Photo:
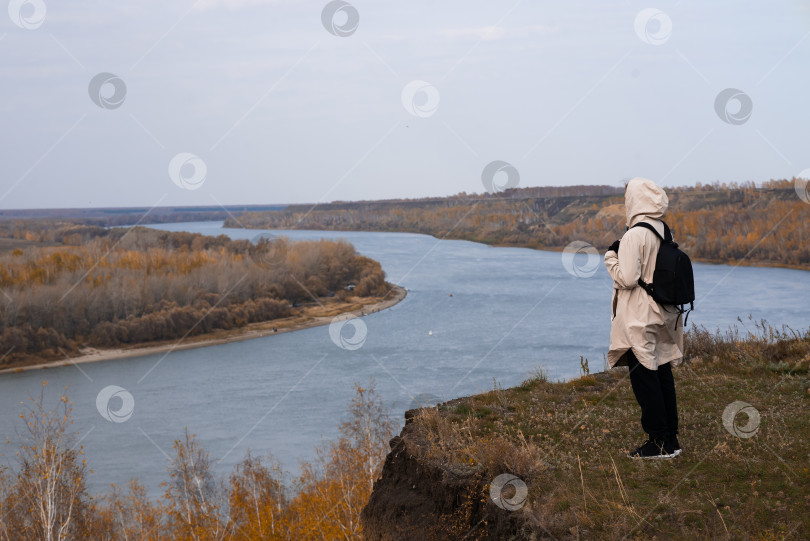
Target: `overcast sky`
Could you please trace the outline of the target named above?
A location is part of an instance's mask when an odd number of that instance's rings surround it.
[[[0,208],[18,208],[286,203],[433,196],[484,191],[481,171],[494,159],[510,163],[520,174],[519,186],[619,184],[624,177],[645,176],[666,185],[789,178],[810,167],[808,84],[810,80],[810,4],[806,0],[617,2],[352,0],[350,5],[322,1],[244,0],[12,0],[0,15],[0,149]]]

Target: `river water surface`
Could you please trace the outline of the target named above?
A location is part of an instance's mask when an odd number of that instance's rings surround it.
[[[47,379],[50,404],[65,385],[74,403],[74,426],[93,472],[87,485],[101,492],[111,483],[124,483],[133,476],[142,480],[153,495],[160,493],[173,443],[187,427],[208,448],[221,474],[228,474],[249,448],[257,455],[273,454],[290,472],[296,472],[298,459],[311,459],[318,443],[335,437],[356,383],[365,384],[372,377],[397,422],[416,400],[447,399],[490,390],[494,380],[503,387],[515,386],[540,367],[554,379],[572,378],[580,373],[580,355],[587,358],[592,371],[601,370],[609,336],[611,281],[601,262],[590,278],[576,277],[564,268],[561,253],[498,247],[415,234],[358,232],[274,231],[294,239],[344,238],[353,243],[359,252],[381,262],[389,280],[408,289],[407,299],[389,309],[363,317],[367,338],[358,350],[341,349],[333,341],[326,326],[223,345],[120,360],[0,375],[0,448],[13,465],[15,431],[22,431],[20,402],[39,394],[42,379]],[[810,273],[795,270],[695,264],[697,308],[688,322],[724,330],[741,318],[753,330],[747,316],[803,329],[810,321]],[[100,391],[111,384],[126,389],[134,399],[134,414],[123,423],[108,422],[100,415],[95,402]],[[188,231],[252,239],[262,231],[222,229],[222,222],[153,225],[162,230]],[[585,275],[593,265],[582,254],[573,261]]]

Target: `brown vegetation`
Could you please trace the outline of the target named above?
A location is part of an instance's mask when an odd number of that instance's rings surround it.
[[[198,439],[188,432],[174,444],[175,456],[168,470],[169,480],[164,485],[164,496],[156,500],[149,498],[144,487],[133,479],[125,489],[114,485],[110,494],[91,497],[84,486],[89,472],[70,429],[70,403],[67,396],[61,396],[58,410],[46,411],[44,407],[45,391],[33,404],[25,418],[29,432],[21,441],[19,466],[12,472],[0,470],[0,541],[54,541],[68,539],[92,539],[96,541],[143,540],[216,541],[362,539],[359,516],[379,475],[388,440],[393,434],[393,427],[372,382],[368,388],[358,387],[349,407],[349,419],[341,426],[339,439],[320,448],[315,462],[304,464],[302,474],[291,485],[286,483],[284,473],[271,458],[260,458],[248,453],[227,479],[219,479],[213,471],[213,461]]]
[[[61,397],[56,408],[47,411],[44,404],[44,384],[38,400],[32,400],[32,407],[20,416],[25,422],[25,428],[17,455],[19,464],[15,481],[11,481],[6,471],[0,469],[0,509],[2,516],[0,523],[0,537],[4,539],[34,539],[48,541],[82,538],[86,536],[91,503],[85,487],[87,468],[84,460],[79,460],[83,450],[76,446],[75,438],[66,430],[70,426],[72,406],[65,395]]]
[[[351,295],[359,297],[377,297],[390,291],[379,263],[357,254],[352,245],[343,241],[309,241],[293,242],[280,238],[254,245],[248,241],[232,241],[225,236],[211,237],[187,233],[170,233],[141,228],[128,230],[69,225],[56,229],[32,223],[28,229],[13,229],[11,233],[37,243],[50,243],[54,246],[15,249],[0,256],[0,368],[63,356],[58,352],[73,353],[84,347],[109,347],[183,338],[275,319],[291,315],[296,305],[333,297],[340,300],[348,297],[347,285],[356,285]]]
[[[226,226],[257,228],[393,231],[422,233],[444,238],[463,239],[492,244],[559,250],[574,241],[585,241],[603,251],[625,231],[625,223],[622,188],[602,186],[577,187],[511,189],[499,194],[472,195],[462,194],[445,198],[326,204],[312,208],[302,205],[294,205],[280,211],[247,213],[226,221]],[[753,183],[701,185],[685,188],[668,188],[670,210],[666,218],[682,248],[695,260],[792,267],[810,269],[810,206],[797,197],[792,180],[768,181],[758,188]]]

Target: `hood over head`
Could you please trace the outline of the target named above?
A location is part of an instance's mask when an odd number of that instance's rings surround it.
[[[630,180],[626,187],[625,196],[625,209],[626,213],[627,227],[632,227],[638,223],[648,218],[657,219],[661,219],[667,211],[668,205],[668,198],[664,190],[652,181],[641,177],[637,177]]]

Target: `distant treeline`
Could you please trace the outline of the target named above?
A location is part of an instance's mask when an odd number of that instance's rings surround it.
[[[313,206],[293,205],[278,212],[247,212],[225,222],[225,227],[386,231],[425,233],[441,238],[462,239],[492,244],[522,246],[543,249],[561,249],[574,241],[585,241],[603,251],[625,231],[623,188],[607,186],[575,186],[571,187],[539,187],[511,189],[497,194],[460,194],[444,198],[401,200],[342,202]],[[793,180],[771,180],[758,187],[754,183],[698,185],[691,187],[668,188],[670,209],[666,218],[682,248],[696,260],[810,268],[810,206],[797,196]]]
[[[233,241],[224,235],[213,237],[189,233],[171,233],[136,227],[130,230],[68,225],[55,230],[34,221],[26,228],[13,231],[32,240],[32,247],[10,249],[0,256],[0,367],[32,356],[56,356],[58,351],[74,352],[85,346],[106,347],[171,339],[229,329],[290,315],[294,305],[313,301],[313,297],[333,296],[343,300],[350,294],[346,287],[354,285],[351,295],[362,297],[385,295],[389,290],[380,263],[357,254],[353,246],[345,241],[290,241],[280,238],[254,244],[246,240]],[[48,247],[37,247],[38,243],[54,244]]]
[[[75,208],[59,209],[22,209],[0,210],[0,224],[7,221],[22,220],[66,220],[87,225],[113,226],[132,225],[138,223],[164,223],[224,220],[231,213],[250,211],[266,211],[283,209],[285,205],[233,205],[227,206],[165,207]]]

